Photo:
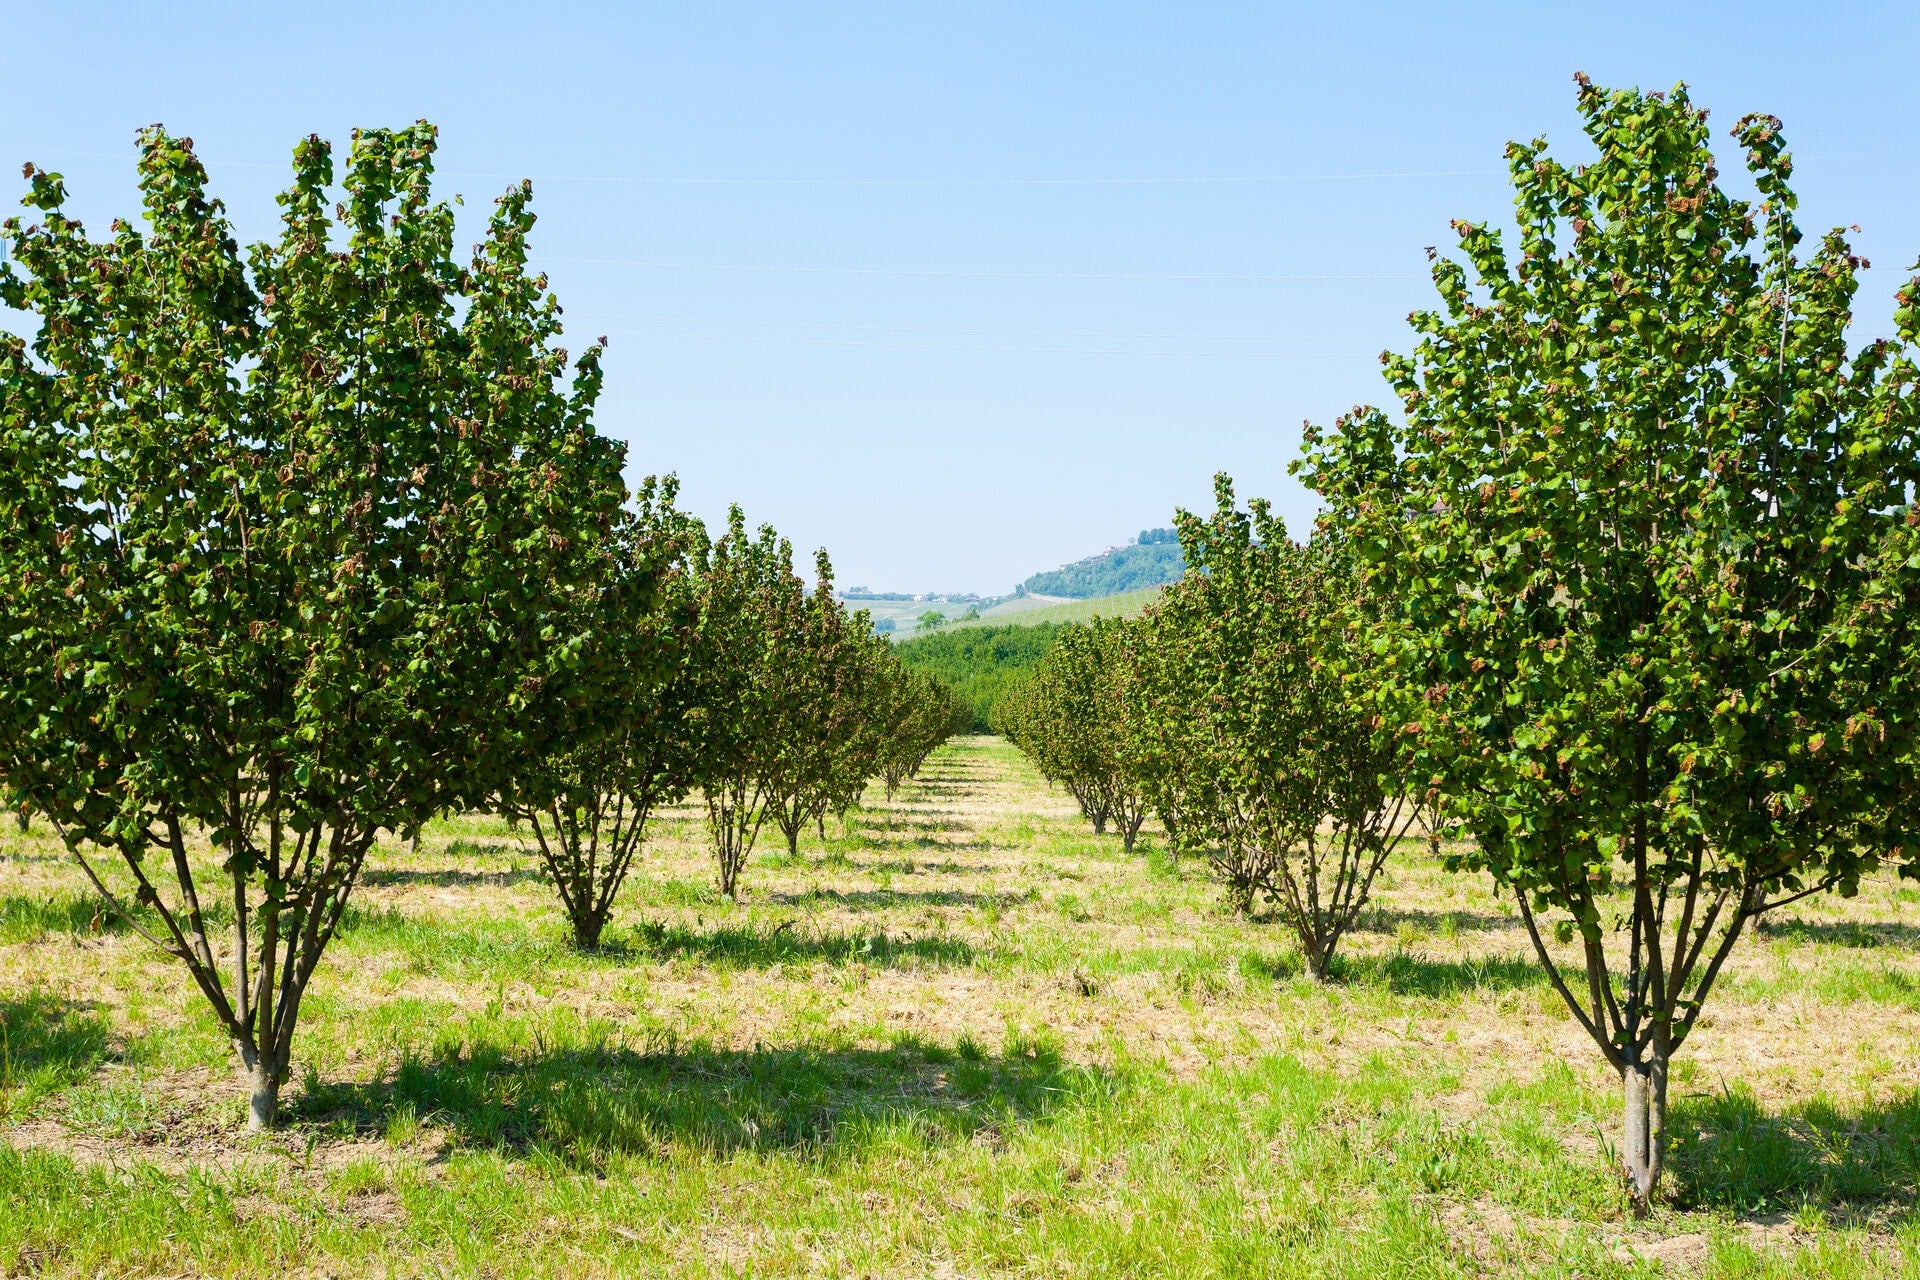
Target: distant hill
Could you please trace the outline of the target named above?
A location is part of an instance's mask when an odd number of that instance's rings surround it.
[[[983,596],[968,593],[881,591],[858,585],[839,593],[850,607],[867,611],[875,631],[898,640],[934,633],[956,625],[1084,621],[1095,615],[1129,616],[1144,607],[1164,585],[1179,579],[1184,567],[1176,531],[1166,528],[1143,530],[1134,541],[1058,569],[1031,576],[1009,596]],[[938,620],[923,623],[930,614]]]
[[[1177,537],[1172,529],[1145,530],[1135,542],[1050,571],[1034,574],[1021,585],[1026,594],[1083,599],[1115,595],[1164,585],[1179,579],[1185,566]]]

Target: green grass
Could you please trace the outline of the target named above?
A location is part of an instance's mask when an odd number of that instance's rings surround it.
[[[370,1090],[323,1090],[300,1103],[316,1124],[378,1132],[405,1147],[429,1127],[461,1144],[439,1167],[355,1165],[316,1179],[242,1169],[182,1179],[89,1167],[30,1152],[0,1151],[0,1185],[17,1211],[0,1224],[0,1255],[50,1271],[279,1269],[318,1255],[355,1270],[433,1257],[451,1271],[506,1275],[670,1270],[807,1274],[821,1240],[834,1240],[841,1273],[899,1274],[925,1259],[962,1259],[977,1274],[1335,1275],[1462,1274],[1433,1204],[1490,1205],[1552,1223],[1615,1222],[1621,1210],[1611,1184],[1565,1152],[1555,1126],[1590,1120],[1591,1100],[1567,1077],[1498,1093],[1480,1117],[1456,1122],[1426,1104],[1419,1069],[1384,1057],[1336,1074],[1279,1054],[1179,1083],[1142,1064],[1099,1070],[1066,1066],[1047,1045],[1011,1041],[996,1053],[905,1042],[887,1049],[719,1052],[690,1045],[649,1055],[567,1037],[462,1043],[399,1064],[390,1080]],[[1538,1275],[1647,1275],[1593,1232],[1519,1228],[1492,1248]],[[1912,1175],[1911,1130],[1859,1157],[1842,1151],[1824,1186]],[[1780,1177],[1830,1158],[1784,1128],[1769,1131],[1756,1179],[1789,1194],[1812,1184]],[[1873,1274],[1865,1243],[1831,1231],[1810,1274]],[[356,1222],[368,1199],[388,1200],[393,1221]],[[1726,1275],[1766,1262],[1728,1244]],[[687,1237],[699,1239],[705,1257],[688,1257]]]
[[[436,824],[419,854],[384,845],[307,999],[279,1134],[248,1140],[226,1045],[182,979],[129,930],[100,919],[44,832],[0,848],[0,1274],[341,1274],[785,1276],[1654,1276],[1920,1275],[1920,1071],[1913,1048],[1911,903],[1877,883],[1851,902],[1809,902],[1743,947],[1675,1071],[1667,1197],[1649,1222],[1631,1220],[1611,1164],[1617,1088],[1573,1029],[1514,921],[1480,881],[1446,875],[1420,849],[1405,855],[1323,985],[1277,925],[1226,915],[1202,864],[1098,837],[1000,741],[972,738],[940,753],[890,808],[871,802],[791,857],[755,858],[741,903],[714,893],[697,810],[669,811],[621,900],[605,949],[582,956],[517,834],[485,818]]]
[[[934,634],[953,629],[986,625],[1087,622],[1096,617],[1133,617],[1157,599],[1163,588],[1154,586],[1117,594],[1062,603],[1036,604],[1030,607],[1012,608],[1011,603],[989,611],[976,620],[948,622],[945,626],[916,634]]]
[[[0,997],[0,1120],[30,1113],[41,1099],[86,1080],[107,1055],[110,1031],[105,1019],[84,1003],[60,999],[45,993],[30,990],[17,996]]]

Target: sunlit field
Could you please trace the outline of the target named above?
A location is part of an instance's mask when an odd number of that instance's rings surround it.
[[[54,1275],[185,1273],[789,1276],[1920,1275],[1914,1199],[1920,1160],[1920,894],[1881,878],[1854,899],[1803,902],[1743,943],[1677,1068],[1666,1200],[1648,1221],[1633,1221],[1613,1167],[1617,1087],[1532,960],[1519,922],[1483,879],[1447,874],[1423,839],[1403,847],[1332,984],[1312,984],[1278,924],[1225,916],[1204,864],[1170,861],[1151,830],[1129,859],[997,738],[944,747],[891,805],[879,795],[789,859],[777,832],[764,832],[737,906],[714,893],[700,812],[683,806],[660,822],[599,954],[577,955],[528,841],[484,817],[430,827],[418,853],[382,846],[305,1003],[279,1132],[250,1141],[228,1049],[183,972],[97,907],[44,825],[0,836],[0,1272]]]

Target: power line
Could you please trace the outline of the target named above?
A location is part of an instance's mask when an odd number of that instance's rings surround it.
[[[531,175],[481,171],[443,170],[447,176],[519,181],[675,186],[811,186],[914,187],[982,186],[1031,187],[1064,186],[1224,186],[1355,181],[1400,181],[1507,176],[1509,168],[1492,168],[1231,175],[1045,176],[1027,177],[995,176],[939,177],[876,176],[834,177],[774,177],[569,175],[563,174]],[[1795,157],[1804,160],[1855,159],[1902,159],[1920,157],[1920,152],[1857,153],[1811,153]]]
[[[835,177],[773,176],[530,174],[499,171],[437,169],[440,176],[522,181],[658,186],[949,187],[953,186],[1014,187],[1079,186],[1227,186],[1354,181],[1398,181],[1505,176],[1507,168],[1471,168],[1385,171],[1312,172],[1273,174],[1217,175],[950,176],[863,176]],[[1796,160],[1876,160],[1916,158],[1920,152],[1889,152],[1801,153]],[[128,158],[127,153],[52,147],[15,149],[47,154],[118,160]],[[286,170],[290,162],[199,158],[207,166]]]
[[[849,177],[541,174],[445,169],[435,169],[440,176],[520,181],[666,186],[903,186],[1154,186],[1249,185],[1315,182],[1399,180],[1500,176],[1505,169],[1478,169],[1231,175],[1041,176],[853,176]],[[198,157],[207,166],[271,169],[288,168],[290,163]],[[28,148],[45,154],[107,159],[126,159],[126,153],[57,148]]]
[[[1129,186],[1248,185],[1319,182],[1435,179],[1440,178],[1502,176],[1504,168],[1391,172],[1315,173],[1310,174],[1041,177],[858,177],[836,178],[768,177],[533,175],[527,179],[536,182],[565,182],[671,186],[926,187],[973,186],[1037,187],[1060,186]],[[520,180],[523,175],[501,173],[447,170],[449,176]]]
[[[687,324],[900,333],[1067,338],[1121,339],[1147,342],[1164,341],[1286,342],[1307,341],[1392,341],[1391,337],[1381,335],[1293,334],[1146,333],[1107,331],[1081,331],[889,325],[842,322],[814,322],[648,314],[567,308],[566,315],[636,320],[666,324]]]
[[[974,271],[780,265],[697,263],[593,258],[535,254],[533,260],[568,264],[619,266],[668,270],[849,275],[928,278],[1036,279],[1194,282],[1339,282],[1425,280],[1427,276],[1415,274],[1359,274],[1335,273],[1263,274],[1152,273],[1045,272]]]
[[[765,344],[823,346],[871,349],[1053,355],[1090,355],[1146,357],[1359,360],[1375,360],[1375,355],[1364,353],[1147,350],[1073,347],[1039,347],[869,342],[793,337],[668,332],[664,336],[699,341],[722,341]],[[661,330],[614,330],[607,333],[640,336],[662,336]]]

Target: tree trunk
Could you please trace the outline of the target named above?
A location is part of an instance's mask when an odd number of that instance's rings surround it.
[[[1624,1123],[1623,1127],[1622,1166],[1635,1216],[1644,1217],[1650,1210],[1661,1172],[1665,1136],[1666,1066],[1664,1062],[1654,1061],[1632,1064],[1622,1069]]]
[[[1226,876],[1226,895],[1229,908],[1234,914],[1244,916],[1251,914],[1254,900],[1254,883],[1248,878],[1240,875],[1229,869]]]
[[[588,913],[571,920],[574,948],[583,951],[593,951],[599,948],[605,920],[593,914]]]
[[[247,1130],[250,1134],[270,1131],[274,1126],[277,1108],[277,1098],[280,1080],[272,1062],[272,1054],[253,1054],[253,1060],[246,1073],[250,1093]]]
[[[1323,940],[1313,935],[1311,931],[1303,928],[1299,930],[1306,973],[1315,984],[1325,984],[1329,981],[1332,953]]]
[[[758,823],[749,824],[740,817],[746,803],[738,790],[728,789],[733,793],[718,801],[708,797],[709,829],[713,839],[716,858],[718,887],[728,898],[737,901],[737,882],[753,838],[758,832]]]

